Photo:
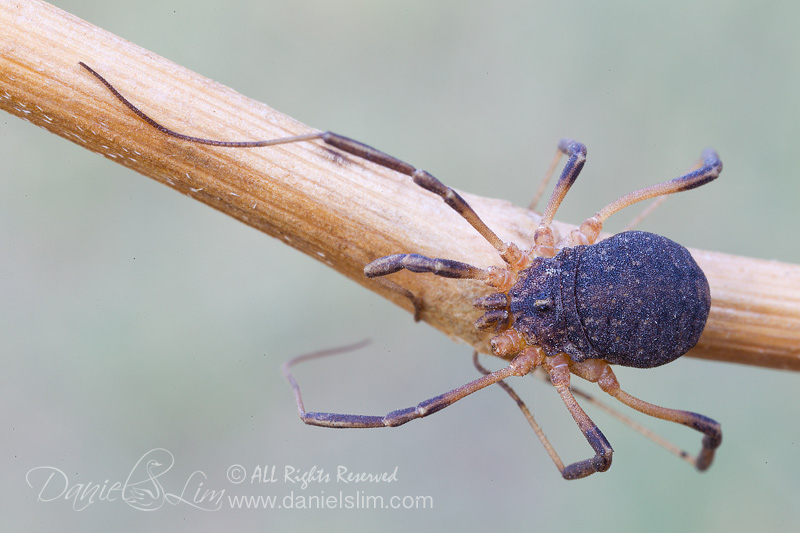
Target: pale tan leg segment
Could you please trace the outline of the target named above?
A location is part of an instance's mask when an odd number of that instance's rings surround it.
[[[620,232],[624,232],[632,230],[636,227],[643,221],[667,200],[668,195],[664,195],[657,198],[632,219]]]
[[[570,362],[571,372],[589,381],[598,383],[602,390],[621,402],[638,411],[653,417],[681,424],[696,430],[704,434],[701,451],[696,458],[683,450],[677,454],[701,471],[705,470],[712,464],[716,448],[721,444],[722,434],[720,425],[712,419],[694,412],[671,409],[655,405],[637,398],[621,390],[619,383],[610,366],[607,362],[599,360],[587,360],[582,362]]]
[[[700,166],[696,169],[675,179],[664,182],[631,192],[608,204],[594,215],[583,222],[578,230],[574,230],[555,245],[559,250],[564,248],[595,243],[603,227],[604,222],[612,215],[624,208],[641,201],[656,197],[689,190],[703,185],[717,178],[722,169],[722,164],[717,154],[712,150],[707,150],[702,153]]]
[[[593,395],[571,384],[571,388],[572,392],[575,396],[583,399],[634,430],[657,445],[663,448],[674,455],[689,462],[694,465],[693,461],[687,458],[687,453],[648,428],[621,413],[598,399]],[[530,374],[550,384],[549,377],[543,372],[533,372]]]

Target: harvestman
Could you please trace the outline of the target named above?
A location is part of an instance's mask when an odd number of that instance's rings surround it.
[[[710,306],[710,294],[706,277],[685,248],[662,236],[639,231],[624,232],[598,242],[604,221],[618,211],[639,201],[696,188],[717,178],[723,166],[715,151],[706,150],[693,170],[683,176],[629,193],[604,207],[557,243],[551,225],[558,207],[583,168],[586,157],[585,145],[569,139],[563,139],[544,179],[548,181],[563,154],[569,157],[546,206],[531,249],[523,252],[515,243],[503,243],[459,194],[426,172],[371,147],[329,131],[263,141],[218,141],[185,135],[166,128],[139,110],[98,73],[81,62],[113,95],[147,123],[167,135],[187,141],[220,147],[247,148],[319,140],[343,151],[407,175],[420,187],[437,195],[497,250],[507,266],[483,268],[451,260],[427,257],[416,254],[396,254],[374,260],[363,269],[367,278],[381,277],[403,270],[452,278],[480,280],[496,291],[473,302],[484,314],[474,323],[477,329],[494,333],[490,343],[495,356],[511,360],[510,365],[490,373],[473,358],[483,377],[411,407],[379,416],[306,412],[297,383],[288,368],[297,362],[338,352],[334,350],[295,358],[284,365],[284,371],[293,389],[301,418],[306,424],[337,428],[394,427],[436,412],[489,385],[498,384],[515,399],[565,480],[581,478],[610,468],[613,450],[606,438],[577,402],[570,384],[571,373],[599,385],[602,390],[628,406],[647,415],[688,426],[704,434],[700,453],[694,457],[642,429],[643,433],[702,470],[709,468],[723,437],[719,423],[700,414],[653,405],[623,392],[610,366],[614,364],[642,368],[661,366],[681,356],[695,345],[705,325]],[[504,380],[512,376],[525,376],[542,367],[596,455],[565,466],[524,404]],[[406,289],[397,288],[412,299],[418,315],[420,304]],[[593,402],[587,394],[577,393]]]

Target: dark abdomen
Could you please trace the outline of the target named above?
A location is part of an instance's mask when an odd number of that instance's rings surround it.
[[[601,358],[613,364],[643,368],[655,367],[669,362],[684,354],[696,344],[704,328],[710,307],[710,292],[705,275],[684,247],[662,236],[640,231],[633,231],[619,234],[572,254],[562,263],[561,294],[569,328],[567,334],[571,343],[581,351],[582,355],[571,354],[574,360]]]

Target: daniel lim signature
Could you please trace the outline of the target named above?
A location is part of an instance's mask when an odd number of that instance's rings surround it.
[[[198,470],[191,473],[185,481],[180,491],[172,492],[167,489],[164,476],[174,465],[174,456],[167,449],[155,448],[144,454],[135,464],[124,481],[82,482],[73,482],[63,470],[53,466],[39,466],[27,471],[26,478],[28,485],[37,492],[37,502],[51,502],[60,500],[71,501],[74,510],[81,511],[98,502],[121,501],[135,509],[143,511],[155,511],[166,505],[176,506],[183,504],[202,510],[215,511],[221,508],[225,489],[216,490],[205,487],[207,477],[205,473]]]

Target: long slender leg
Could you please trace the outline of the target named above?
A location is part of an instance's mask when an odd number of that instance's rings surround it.
[[[629,427],[654,443],[677,457],[687,461],[694,466],[696,460],[685,451],[636,421],[626,416],[598,399],[593,395],[571,384],[572,393],[576,396],[585,400],[593,405]],[[549,377],[545,372],[541,372],[533,371],[531,375],[544,381],[550,384]]]
[[[624,232],[632,230],[636,227],[659,207],[667,200],[668,196],[666,195],[662,195],[654,200],[654,201],[645,208],[630,221],[626,225],[620,232]]]
[[[144,121],[151,126],[165,134],[179,139],[200,144],[232,148],[248,148],[261,147],[320,139],[324,133],[320,132],[271,140],[257,141],[223,141],[203,138],[182,134],[164,126],[146,114],[124,96],[105,78],[83,62],[79,62],[79,65],[90,73],[96,78],[121,102]]]
[[[528,207],[531,210],[535,210],[538,203],[543,195],[552,176],[563,154],[562,150],[558,147],[555,154],[542,179]]]
[[[683,450],[666,440],[649,429],[607,405],[590,394],[570,384],[570,389],[574,395],[584,399],[618,420],[669,452],[685,460],[694,466],[696,459]],[[526,405],[509,384],[504,381],[500,381],[496,385],[500,386],[515,402],[532,428],[560,472],[564,470],[563,462]],[[481,373],[488,374],[490,371],[481,365],[478,359],[478,352],[473,352],[473,363]],[[544,372],[534,371],[530,374],[551,384],[549,376]]]
[[[606,206],[595,215],[599,221],[603,222],[609,217],[621,209],[640,201],[655,197],[689,190],[707,184],[718,177],[722,169],[722,164],[716,152],[709,149],[704,151],[701,157],[703,164],[698,168],[677,178],[641,189],[627,194]]]
[[[722,434],[720,424],[714,420],[698,413],[661,407],[647,402],[632,396],[619,389],[616,393],[608,392],[614,397],[623,403],[634,409],[650,416],[681,424],[696,430],[704,434],[701,450],[695,459],[687,454],[687,458],[690,462],[694,459],[695,466],[700,472],[709,468],[713,461],[716,449],[722,443]]]
[[[222,141],[191,136],[179,133],[162,125],[147,115],[126,98],[102,76],[83,62],[79,62],[80,66],[97,78],[114,96],[144,121],[163,133],[185,141],[221,147],[238,148],[247,148],[271,146],[319,139],[332,146],[351,154],[407,175],[419,186],[441,197],[443,201],[467,221],[511,264],[518,262],[523,255],[513,243],[504,243],[483,221],[465,200],[451,188],[446,186],[426,171],[417,168],[396,158],[360,142],[332,132],[316,132],[308,134],[276,139],[256,141]]]
[[[580,173],[585,163],[587,151],[585,145],[570,139],[562,139],[558,145],[557,156],[560,160],[560,154],[566,154],[569,158],[553,190],[542,216],[541,222],[534,235],[534,256],[553,257],[557,252],[554,246],[554,236],[550,226],[561,203]],[[548,172],[554,169],[552,162]],[[554,159],[555,163],[559,159]]]
[[[594,457],[567,465],[562,471],[562,476],[566,479],[579,479],[597,472],[604,472],[611,466],[613,449],[604,435],[576,401],[570,389],[570,377],[569,358],[564,353],[546,358],[543,366],[550,376],[550,380],[589,444],[595,452]]]
[[[661,195],[653,202],[645,208],[624,227],[621,232],[629,231],[633,229],[637,226],[653,212],[666,201],[669,195]],[[705,162],[702,156],[689,170],[688,172],[692,172],[704,166]],[[720,170],[721,168],[721,162],[720,164]]]
[[[570,157],[567,162],[551,195],[544,212],[541,224],[546,225],[551,224],[555,216],[557,210],[567,193],[579,175],[585,163],[587,151],[585,145],[570,139],[560,139],[558,147],[559,151]]]
[[[702,447],[697,457],[692,456],[685,452],[681,454],[687,461],[693,464],[700,471],[706,470],[712,464],[716,448],[722,443],[722,433],[720,424],[712,419],[694,412],[672,409],[655,405],[637,398],[621,390],[619,383],[610,366],[607,362],[599,360],[589,360],[578,363],[574,362],[570,365],[571,372],[589,381],[596,382],[602,390],[629,407],[650,416],[681,424],[703,433]]]
[[[504,381],[499,381],[495,384],[500,386],[515,402],[534,431],[558,470],[563,474],[565,466],[563,462],[526,405],[513,389]],[[473,354],[473,364],[479,371],[485,375],[490,374],[490,371],[481,365],[478,358],[478,353],[476,350]]]
[[[303,422],[310,425],[334,428],[366,428],[395,427],[416,419],[430,415],[443,409],[463,398],[475,392],[509,377],[526,375],[537,365],[541,363],[541,359],[536,356],[539,352],[525,351],[518,356],[507,366],[448,392],[426,400],[413,407],[397,410],[382,416],[362,415],[319,412],[306,412],[298,384],[290,369],[296,363],[320,356],[341,352],[343,350],[332,350],[325,352],[305,355],[294,358],[284,363],[282,369],[294,392],[299,413]]]
[[[677,178],[634,191],[623,196],[605,206],[594,215],[583,222],[578,230],[572,232],[557,244],[557,248],[569,247],[581,244],[590,244],[595,243],[606,219],[620,210],[635,203],[651,198],[686,191],[706,184],[717,178],[722,170],[722,163],[715,151],[708,149],[701,154],[699,167]]]
[[[369,146],[349,138],[330,132],[324,132],[321,137],[324,142],[339,149],[385,167],[410,176],[417,185],[441,197],[443,201],[470,224],[486,240],[497,250],[506,262],[513,264],[521,259],[522,253],[513,243],[504,243],[483,221],[472,208],[456,191],[442,183],[436,178],[425,170],[419,169],[394,157]]]

